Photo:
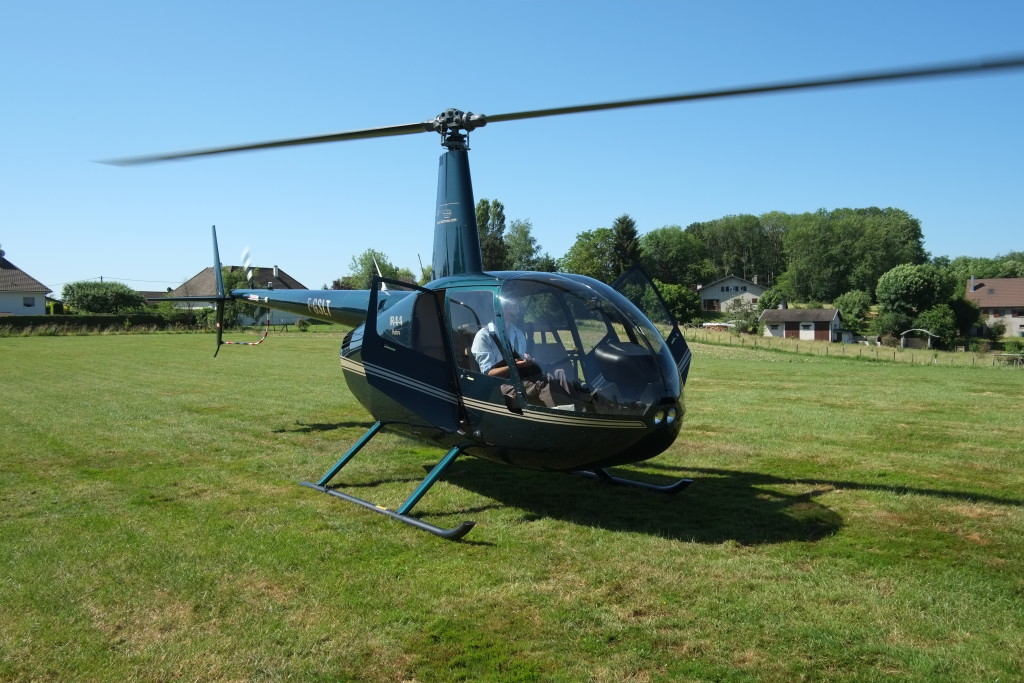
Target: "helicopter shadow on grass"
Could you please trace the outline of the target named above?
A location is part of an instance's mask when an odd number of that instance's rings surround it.
[[[272,430],[275,433],[304,433],[325,432],[339,429],[354,428],[365,430],[370,428],[373,422],[359,421],[347,421],[332,423],[307,423],[300,421],[296,421],[294,426],[280,428]]]
[[[838,513],[815,501],[814,497],[834,489],[824,483],[813,483],[811,489],[792,494],[759,487],[767,484],[764,476],[756,473],[708,471],[682,492],[672,495],[606,484],[570,474],[538,472],[502,467],[468,458],[451,469],[444,479],[451,483],[499,502],[497,506],[521,509],[523,522],[552,518],[601,529],[643,533],[680,541],[715,544],[731,541],[745,545],[801,541],[815,541],[837,533],[843,523]],[[659,485],[670,484],[688,472],[673,468],[673,478],[643,473],[634,474],[627,469],[617,468],[611,473]],[[466,509],[431,516],[466,516]],[[794,482],[775,479],[774,484]]]

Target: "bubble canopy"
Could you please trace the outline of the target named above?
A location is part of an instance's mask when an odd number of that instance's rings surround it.
[[[590,411],[642,415],[654,404],[678,399],[681,390],[678,370],[662,334],[628,298],[604,283],[581,276],[530,273],[505,279],[498,293],[498,313],[505,337],[510,338],[512,327],[520,327],[529,341],[526,350],[536,358],[544,373],[565,372],[569,382],[582,387],[596,399],[587,406]]]

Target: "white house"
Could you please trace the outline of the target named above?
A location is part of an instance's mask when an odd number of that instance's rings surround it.
[[[727,311],[738,303],[757,304],[758,300],[768,288],[746,279],[732,275],[706,285],[697,287],[702,304],[702,311]]]
[[[847,341],[849,334],[841,329],[842,322],[838,309],[765,309],[759,319],[764,328],[764,336],[805,340],[817,340],[834,342]]]
[[[45,303],[46,295],[53,291],[21,270],[5,258],[5,252],[0,249],[0,316],[23,315],[44,315],[46,311]]]

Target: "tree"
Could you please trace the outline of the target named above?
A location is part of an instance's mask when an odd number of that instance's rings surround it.
[[[912,318],[935,305],[948,302],[954,294],[955,285],[948,271],[931,265],[902,264],[895,267],[880,277],[876,289],[876,296],[881,312],[897,312]]]
[[[761,313],[756,304],[747,299],[739,298],[728,304],[728,308],[723,310],[727,312],[735,325],[735,330],[740,333],[757,334],[761,332],[759,318]]]
[[[617,276],[615,270],[613,253],[614,247],[614,232],[608,228],[599,228],[594,230],[584,232],[577,235],[576,241],[566,254],[558,263],[558,269],[563,272],[574,273],[591,277],[610,284]]]
[[[679,284],[667,283],[655,280],[656,285],[669,310],[680,325],[701,318],[701,301],[697,291],[688,286]]]
[[[781,291],[775,288],[770,288],[763,293],[759,298],[757,306],[757,311],[762,312],[765,310],[778,308],[782,302],[783,298]]]
[[[506,228],[503,204],[497,200],[489,200],[485,198],[478,201],[476,208],[477,226],[481,249],[484,270],[503,270],[507,268],[507,255],[504,234]]]
[[[980,327],[981,323],[981,314],[979,305],[974,301],[966,299],[961,294],[953,297],[948,303],[953,312],[958,332],[961,336],[967,336],[972,328]]]
[[[883,273],[902,263],[923,264],[927,261],[928,256],[923,246],[923,235],[919,221],[901,209],[871,207],[866,209],[844,209],[833,212],[833,220],[849,222],[852,227],[851,234],[855,234],[854,252],[851,256],[854,264],[850,272],[850,288],[871,292]]]
[[[108,281],[78,281],[65,284],[62,291],[62,297],[65,305],[77,312],[103,314],[117,314],[138,311],[144,308],[146,302],[143,296],[123,283]]]
[[[789,216],[776,212],[759,217],[748,214],[727,216],[711,221],[691,224],[686,231],[698,238],[705,247],[706,254],[716,270],[708,280],[735,274],[744,278],[766,284],[774,283],[784,266],[783,251],[783,236],[788,228]]]
[[[389,279],[413,283],[415,279],[411,271],[407,269],[401,269],[393,265],[387,258],[384,253],[372,249],[368,249],[358,256],[353,256],[350,265],[351,275],[346,278],[352,289],[370,289],[372,285],[372,278],[378,274],[378,267],[382,276]]]
[[[939,304],[919,314],[914,320],[913,324],[914,328],[924,329],[939,337],[938,346],[948,348],[957,335],[956,319],[953,310],[946,304]]]
[[[640,263],[640,245],[639,236],[635,220],[627,214],[623,214],[613,222],[612,230],[613,234],[612,265],[613,277],[617,277],[634,265]]]
[[[778,282],[792,299],[803,301],[814,300],[832,301],[844,292],[855,290],[874,292],[879,278],[897,265],[905,263],[916,265],[924,264],[927,260],[919,221],[900,209],[871,207],[862,209],[822,209],[814,213],[790,217],[784,243],[787,259],[786,269]]]
[[[512,270],[535,270],[539,259],[539,246],[532,234],[532,225],[530,220],[512,220],[505,237],[506,255],[506,267]]]
[[[656,229],[644,234],[640,239],[641,262],[651,278],[664,283],[691,285],[709,282],[715,278],[714,264],[708,259],[704,245],[695,234],[673,225]]]
[[[876,335],[883,337],[895,337],[912,327],[913,318],[901,312],[886,311],[879,314],[873,321],[871,326]]]
[[[854,332],[861,333],[866,329],[868,315],[871,306],[872,298],[869,293],[861,290],[853,290],[837,297],[833,304],[839,311],[845,327]]]

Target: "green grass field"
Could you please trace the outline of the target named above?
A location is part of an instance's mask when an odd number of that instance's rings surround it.
[[[479,524],[462,543],[448,542],[296,484],[320,476],[372,422],[346,389],[336,360],[340,334],[275,334],[259,348],[226,348],[213,360],[211,335],[144,335],[0,338],[0,604],[0,680],[263,680],[476,681],[877,680],[1006,681],[1024,677],[1024,370],[1008,368],[881,363],[695,343],[683,435],[666,454],[622,471],[659,484],[687,475],[696,482],[676,498],[610,487],[572,476],[532,473],[473,459],[459,460],[414,512],[443,527],[471,518]],[[390,435],[374,442],[336,478],[357,495],[397,507],[443,452]]]

